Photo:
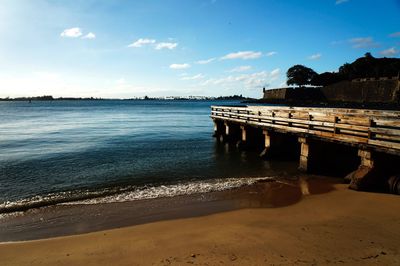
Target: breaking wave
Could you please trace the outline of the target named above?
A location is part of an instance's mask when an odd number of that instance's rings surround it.
[[[150,186],[152,185],[140,186],[131,186],[120,188],[108,188],[96,191],[91,191],[87,190],[62,192],[49,194],[42,196],[36,196],[12,202],[9,201],[0,203],[0,213],[7,213],[23,211],[30,209],[60,204],[67,205],[92,204],[100,204],[121,202],[177,196],[220,191],[232,189],[254,184],[260,181],[274,180],[270,177],[252,177],[250,178],[234,178],[214,179],[198,181],[188,181],[175,184],[162,185]]]

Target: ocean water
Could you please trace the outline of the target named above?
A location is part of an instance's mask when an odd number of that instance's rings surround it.
[[[15,102],[0,102],[0,213],[15,211],[56,204],[90,204],[127,201],[224,190],[254,183],[261,179],[271,178],[275,173],[270,163],[259,159],[256,152],[242,152],[230,146],[219,143],[213,138],[213,125],[210,116],[210,105],[236,105],[240,102],[192,101],[132,101],[107,100],[103,101],[51,101]]]

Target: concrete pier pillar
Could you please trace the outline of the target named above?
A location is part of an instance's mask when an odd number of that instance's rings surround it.
[[[230,128],[228,123],[226,122],[224,123],[225,129],[225,135],[229,136],[230,131],[229,128]]]
[[[360,158],[360,163],[359,168],[345,177],[350,180],[349,188],[356,190],[370,190],[372,185],[375,181],[374,173],[375,164],[372,152],[370,150],[362,149],[358,149],[358,155]]]
[[[366,150],[360,149],[358,151],[358,156],[360,157],[361,161],[360,166],[364,166],[366,167],[373,168],[374,166],[374,161],[372,157],[372,152],[370,150]]]
[[[270,134],[267,130],[263,130],[264,138],[264,150],[261,152],[260,157],[264,157],[268,156],[268,153],[271,147],[271,138]]]
[[[213,119],[214,128],[214,132],[213,137],[215,137],[219,140],[222,133],[222,127],[221,129],[222,123],[218,121],[215,119]]]
[[[218,133],[218,124],[216,120],[213,120],[214,128],[214,135],[217,135]]]
[[[225,121],[222,127],[220,136],[219,137],[220,142],[224,142],[225,143],[229,141],[230,128],[229,124]]]
[[[235,143],[239,140],[241,139],[241,129],[239,125],[240,124],[233,123],[226,121],[220,126],[222,127],[220,135],[221,135],[220,138],[221,141],[227,143]]]
[[[236,147],[240,149],[242,149],[246,148],[247,140],[247,130],[245,126],[243,125],[240,126],[241,133],[240,140],[236,143]]]
[[[306,171],[306,173],[309,169],[309,158],[310,154],[309,149],[309,143],[306,138],[302,137],[299,137],[298,140],[301,144],[300,158],[299,163],[299,170]]]
[[[246,142],[247,140],[247,135],[245,126],[241,125],[240,127],[241,131],[242,135],[241,133],[242,139],[241,137],[242,142]]]

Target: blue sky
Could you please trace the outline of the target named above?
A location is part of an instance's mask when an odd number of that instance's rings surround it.
[[[285,85],[287,68],[295,64],[303,64],[319,72],[333,71],[346,62],[350,62],[368,52],[377,57],[400,57],[400,0],[375,1],[371,0],[263,0],[207,0],[85,1],[0,0],[0,97],[10,97],[43,95],[85,97],[129,98],[139,96],[184,96],[193,95],[214,96],[240,94],[253,97],[261,97],[262,87],[273,88]]]

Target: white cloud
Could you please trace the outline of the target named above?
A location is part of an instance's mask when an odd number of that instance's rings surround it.
[[[236,75],[228,75],[230,76],[214,79],[209,79],[203,82],[201,85],[206,86],[211,85],[215,85],[223,87],[246,88],[250,89],[253,88],[265,87],[269,85],[273,81],[277,80],[280,76],[280,69],[278,68],[270,72],[266,71],[257,72],[253,73]]]
[[[73,27],[75,28],[65,29],[60,35],[61,37],[72,38],[76,38],[81,36],[82,34],[82,32],[80,28],[78,27]]]
[[[242,72],[250,70],[252,67],[250,66],[241,66],[234,68],[227,72]]]
[[[378,45],[378,43],[374,42],[373,38],[371,37],[359,37],[357,38],[353,38],[348,41],[352,44],[353,49],[354,48],[360,48],[377,47]]]
[[[190,68],[190,64],[184,63],[182,64],[171,64],[169,67],[169,68],[177,70]]]
[[[323,56],[319,53],[315,54],[314,54],[308,57],[309,60],[318,60]]]
[[[270,76],[272,82],[273,81],[279,78],[281,72],[282,71],[278,68],[275,69],[270,72]]]
[[[89,32],[89,33],[83,36],[82,39],[95,39],[96,37],[96,36],[93,32]]]
[[[207,64],[212,62],[216,59],[214,58],[209,58],[211,59],[201,60],[197,61],[196,64]]]
[[[145,45],[148,45],[153,44],[157,41],[153,39],[141,38],[129,45],[128,46],[128,47],[132,47],[139,48]]]
[[[178,43],[166,42],[161,42],[156,44],[155,49],[159,50],[164,49],[171,49],[169,50],[175,49],[178,45]]]
[[[202,74],[196,74],[198,75],[190,76],[186,76],[181,78],[181,80],[196,80],[204,78],[204,75]]]
[[[261,57],[262,55],[262,53],[261,52],[249,51],[241,51],[234,53],[230,53],[222,57],[221,56],[221,60],[234,59],[241,59],[245,60],[250,59],[256,59]]]
[[[336,0],[335,4],[338,5],[349,1],[350,0]]]
[[[273,56],[277,54],[277,52],[273,51],[266,53],[266,56],[271,57],[269,56]]]
[[[395,32],[391,34],[390,33],[389,37],[394,37],[392,38],[399,37],[400,37],[400,32]]]
[[[399,50],[395,49],[395,47],[394,47],[387,49],[380,52],[381,55],[386,56],[393,56],[399,53]]]

